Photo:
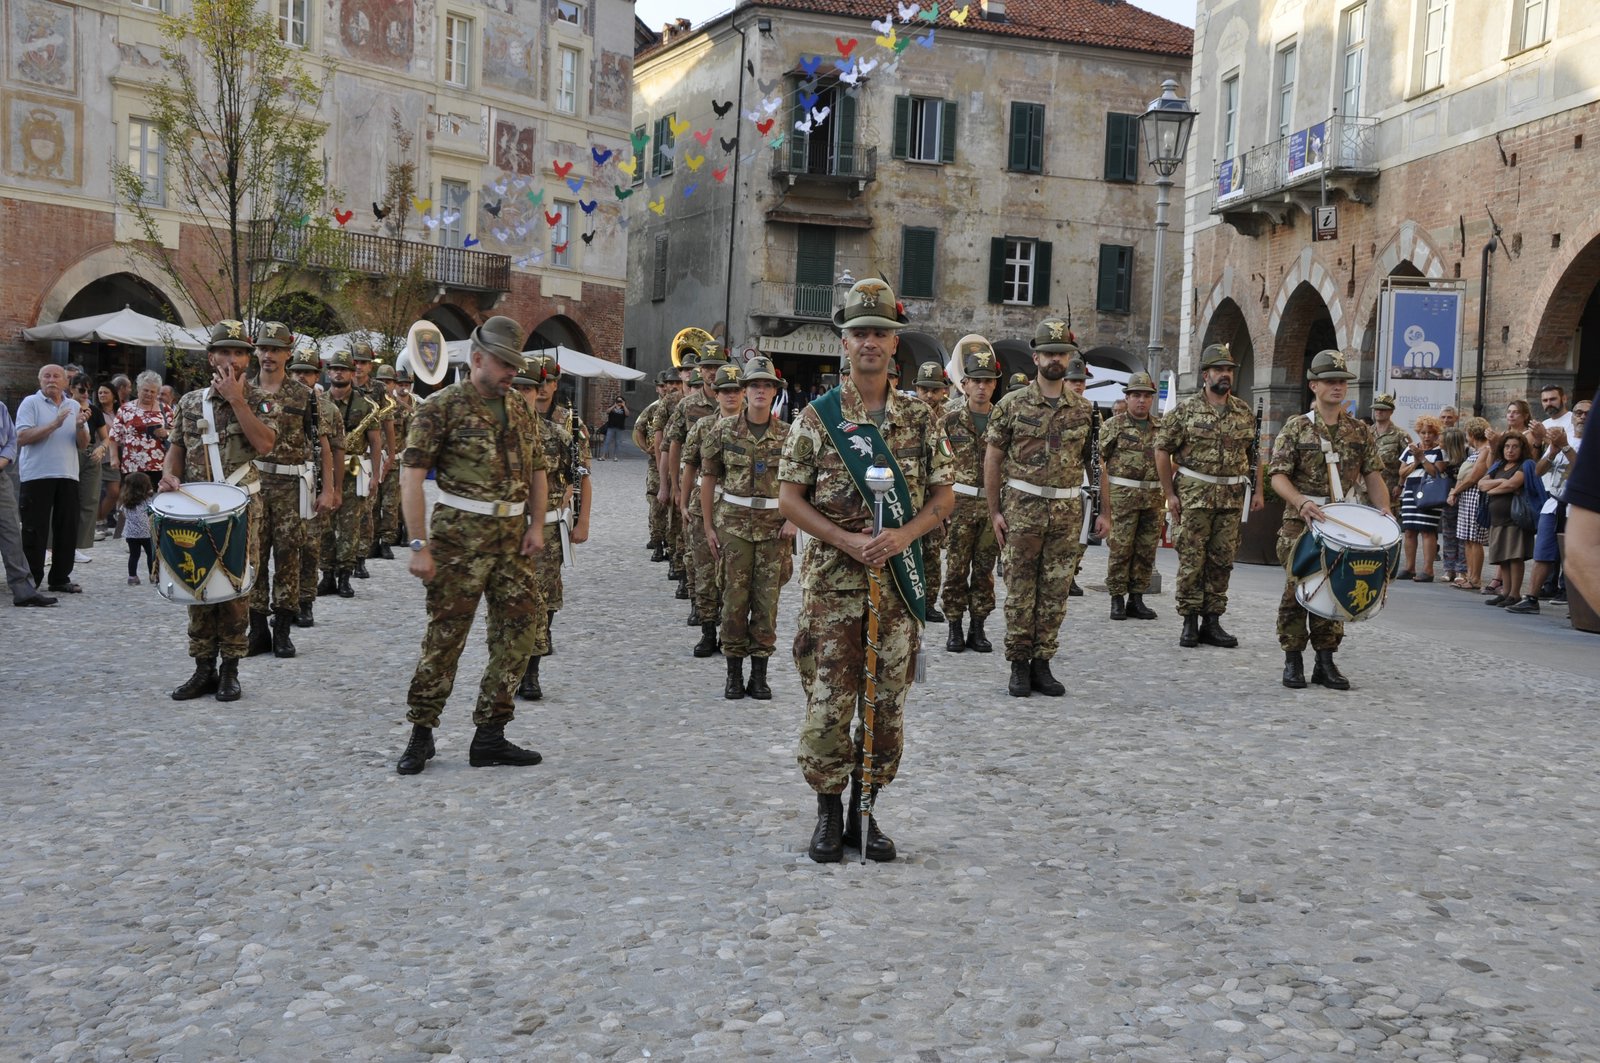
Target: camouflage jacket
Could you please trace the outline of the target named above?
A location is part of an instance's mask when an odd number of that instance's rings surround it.
[[[190,391],[178,400],[173,430],[177,441],[185,448],[184,482],[211,481],[215,479],[204,437],[207,429],[202,407],[204,398],[211,391],[209,387]],[[245,470],[233,483],[243,486],[259,480],[259,472],[251,463],[262,455],[251,446],[231,405],[219,397],[211,406],[219,439],[219,454],[225,479],[244,466]],[[274,398],[247,382],[244,387],[247,404],[268,427],[277,430],[278,404]]]
[[[689,428],[699,419],[720,414],[720,407],[714,398],[707,398],[701,389],[687,396],[674,407],[665,432],[664,446],[676,442],[681,446],[680,464],[690,451],[686,444]]]
[[[759,437],[743,415],[700,422],[711,426],[702,432],[699,451],[701,476],[718,480],[726,493],[740,496],[776,499],[778,495],[778,474],[789,426],[776,416],[771,418],[763,435]],[[777,537],[784,520],[776,508],[759,510],[720,501],[715,506],[714,522],[717,529],[750,541],[768,541]]]
[[[570,409],[554,405],[548,415],[540,414],[541,444],[547,472],[547,512],[562,508],[570,502],[566,497],[568,491],[577,481],[577,474],[573,459],[573,438],[577,437],[577,464],[587,469],[590,463],[589,438],[585,428]]]
[[[1390,426],[1381,432],[1373,429],[1379,464],[1379,472],[1389,490],[1391,503],[1398,501],[1398,473],[1402,463],[1400,459],[1410,442],[1406,432],[1391,422]]]
[[[641,410],[635,420],[635,426],[645,442],[645,449],[647,454],[653,444],[654,432],[651,422],[657,409],[661,404],[662,400],[658,399],[653,401]]]
[[[646,430],[647,437],[658,454],[665,443],[665,433],[674,409],[681,402],[681,397],[669,395],[658,401]]]
[[[1159,480],[1154,461],[1154,441],[1159,422],[1153,418],[1138,422],[1125,413],[1113,415],[1102,424],[1099,436],[1101,457],[1107,476],[1155,483]]]
[[[1331,493],[1327,466],[1321,440],[1330,439],[1339,458],[1338,467],[1342,486],[1347,495],[1354,491],[1363,475],[1379,471],[1380,465],[1376,438],[1368,425],[1341,411],[1332,429],[1315,419],[1315,414],[1298,414],[1288,419],[1276,438],[1267,471],[1268,475],[1286,474],[1297,490],[1307,495],[1329,498]],[[1285,508],[1284,523],[1298,522],[1298,515],[1291,509]]]
[[[286,378],[270,397],[278,407],[277,438],[272,451],[262,459],[278,465],[302,465],[306,462],[317,460],[321,453],[312,445],[315,437],[329,431],[323,426],[320,408],[310,389],[292,378]],[[259,387],[259,377],[249,383],[253,387]]]
[[[1230,395],[1220,411],[1213,409],[1203,393],[1197,393],[1184,401],[1162,419],[1156,430],[1155,447],[1170,454],[1175,465],[1208,475],[1223,477],[1243,477],[1249,474],[1249,452],[1254,433],[1254,415],[1249,406],[1236,396]],[[1175,472],[1174,486],[1184,506],[1219,509],[1241,507],[1246,484],[1213,484]]]
[[[996,403],[986,433],[985,442],[1003,451],[1002,474],[1005,479],[1016,479],[1043,487],[1068,488],[1081,486],[1092,442],[1092,410],[1089,402],[1069,389],[1065,389],[1058,403],[1052,406],[1040,392],[1035,381],[1009,394]]]
[[[872,512],[839,455],[813,404],[806,407],[791,427],[786,440],[779,469],[779,481],[804,484],[809,502],[825,517],[849,532],[870,533],[873,521]],[[942,433],[934,430],[932,411],[926,405],[891,391],[887,399],[883,424],[878,428],[907,482],[915,510],[922,508],[929,488],[952,483],[951,454]],[[813,538],[807,548],[803,590],[864,591],[869,583],[865,568],[839,549]],[[840,385],[842,414],[861,423],[873,423],[854,384],[848,381]]]
[[[439,489],[478,501],[529,502],[528,482],[533,472],[548,469],[541,437],[540,419],[519,396],[513,395],[504,400],[505,426],[470,381],[447,386],[429,396],[415,411],[400,461],[405,467],[433,468]]]
[[[982,488],[984,483],[985,431],[980,431],[964,397],[959,404],[952,403],[945,406],[937,419],[952,453],[952,482]],[[991,405],[990,418],[994,411]]]

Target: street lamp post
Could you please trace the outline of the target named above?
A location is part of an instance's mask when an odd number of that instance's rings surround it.
[[[1159,380],[1163,369],[1161,364],[1164,347],[1162,340],[1164,254],[1173,174],[1182,166],[1196,112],[1189,108],[1187,101],[1177,95],[1176,80],[1166,79],[1161,97],[1153,101],[1139,118],[1147,161],[1157,174],[1156,233],[1150,300],[1151,306],[1146,371]]]

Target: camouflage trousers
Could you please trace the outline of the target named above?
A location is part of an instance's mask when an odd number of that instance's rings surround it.
[[[869,606],[868,591],[807,590],[802,597],[793,654],[808,704],[798,740],[797,761],[808,784],[820,794],[842,793],[861,760],[863,733],[859,724],[852,728],[863,705]],[[887,785],[897,774],[903,747],[903,710],[920,641],[920,626],[894,590],[891,574],[883,570],[879,595],[878,678],[873,724],[873,777],[878,785]]]
[[[1179,615],[1220,615],[1226,612],[1230,579],[1240,541],[1240,510],[1238,505],[1220,509],[1196,507],[1183,504],[1175,544],[1178,555],[1178,568],[1175,601]]]
[[[687,536],[690,540],[692,565],[689,586],[691,600],[705,622],[712,622],[720,616],[722,600],[721,569],[710,549],[709,541],[706,537],[697,493],[686,523]]]
[[[321,541],[321,560],[325,567],[342,570],[353,568],[358,560],[364,558],[371,544],[371,538],[363,538],[362,528],[371,507],[372,498],[358,498],[355,493],[356,477],[351,474],[344,477],[343,500],[339,509],[330,516]]]
[[[926,586],[926,605],[931,608],[935,606],[940,593],[943,580],[942,560],[947,538],[947,530],[942,523],[922,537],[924,571]]]
[[[216,604],[188,606],[187,628],[189,657],[199,659],[211,659],[219,655],[224,659],[240,659],[246,655],[250,596],[247,594]],[[262,579],[261,554],[263,507],[259,494],[252,497],[246,509],[246,526],[249,537],[248,564],[255,569],[257,581]]]
[[[543,549],[536,559],[534,583],[538,594],[537,608],[533,612],[531,623],[535,632],[530,656],[542,657],[551,655],[551,627],[553,614],[561,610],[564,603],[564,588],[562,574],[563,560],[559,528],[556,523],[547,523],[544,527],[545,540]]]
[[[672,567],[682,569],[683,538],[683,520],[681,511],[673,502],[661,503],[664,513],[666,523],[666,545]]]
[[[1312,649],[1336,651],[1342,642],[1344,624],[1308,612],[1299,603],[1294,592],[1300,582],[1291,576],[1286,578],[1285,587],[1278,606],[1276,627],[1280,648],[1286,651],[1303,651],[1309,643]],[[1279,533],[1276,549],[1279,562],[1286,565],[1306,525],[1296,515],[1283,520]]]
[[[454,685],[459,659],[466,643],[480,599],[487,600],[487,642],[490,657],[482,677],[472,719],[476,726],[502,725],[514,716],[513,694],[533,651],[535,633],[534,620],[541,607],[536,580],[536,560],[519,555],[523,521],[512,518],[485,518],[509,525],[502,533],[469,544],[440,540],[437,523],[431,545],[437,573],[426,585],[427,628],[407,697],[409,722],[435,728]]]
[[[793,540],[782,538],[754,541],[719,531],[721,550],[720,574],[722,589],[721,617],[723,653],[728,658],[771,657],[777,645],[776,630],[780,591],[793,574]]]
[[[322,540],[332,520],[331,514],[319,514],[303,522],[303,531],[300,554],[299,600],[301,605],[313,602],[316,596],[316,586],[319,576]]]
[[[966,612],[977,619],[987,617],[995,609],[994,569],[999,550],[985,499],[957,495],[954,512],[949,521],[945,574],[942,592],[945,613],[953,620]]]
[[[1156,552],[1159,547],[1165,512],[1164,497],[1159,489],[1133,488],[1112,484],[1109,515],[1111,526],[1106,584],[1111,595],[1143,594],[1149,586]]]
[[[376,504],[375,531],[374,541],[393,545],[397,541],[401,516],[400,499],[400,476],[398,467],[390,470],[379,487]]]
[[[300,600],[301,556],[306,523],[300,516],[299,477],[263,474],[258,501],[262,509],[261,565],[250,598],[249,611],[260,613],[285,610],[296,611]],[[269,594],[268,561],[272,570]]]
[[[665,545],[667,533],[667,507],[657,500],[654,492],[647,492],[648,516],[648,529],[650,541]]]
[[[1008,661],[1049,660],[1057,653],[1060,628],[1065,618],[1071,581],[1085,549],[1080,540],[1084,498],[1045,499],[1007,487],[1002,490],[1001,508],[1008,527],[1004,551],[1007,591],[1005,606],[1005,657]]]

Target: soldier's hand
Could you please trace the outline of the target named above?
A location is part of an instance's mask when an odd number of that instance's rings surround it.
[[[797,529],[792,522],[785,520],[782,525],[779,532],[779,538],[783,540],[793,540],[797,533]]]
[[[720,562],[720,541],[713,529],[707,526],[706,531],[707,540],[709,548],[714,560]]]
[[[332,512],[338,508],[338,502],[329,491],[325,490],[319,493],[314,507],[315,513],[319,515]]]
[[[181,481],[175,476],[170,473],[164,473],[160,478],[157,487],[157,492],[164,493],[177,491],[181,485]]]
[[[1307,523],[1323,521],[1325,516],[1320,505],[1312,500],[1308,500],[1299,512],[1301,519]]]
[[[213,376],[212,387],[215,393],[225,400],[231,403],[241,400],[244,396],[244,379],[242,374],[236,376],[231,366],[216,371]]]
[[[1007,539],[1008,527],[1007,523],[1003,515],[997,513],[992,516],[991,521],[998,548],[1004,548]]]
[[[659,504],[666,505],[672,501],[672,494],[669,487],[664,486],[659,489],[657,496],[657,500]]]
[[[867,533],[854,533],[848,535],[846,539],[840,546],[851,558],[864,565],[871,567],[879,567],[879,564],[869,559],[869,544],[874,541],[872,536]]]
[[[588,530],[589,526],[587,509],[583,515],[570,531],[568,540],[575,545],[585,543],[589,536]]]
[[[436,570],[435,562],[431,555],[431,547],[425,543],[420,550],[413,551],[408,566],[410,573],[426,583],[430,582],[434,577]]]
[[[1175,492],[1167,495],[1166,500],[1168,510],[1174,520],[1178,519],[1181,514],[1182,505],[1178,496]]]
[[[521,552],[523,556],[532,557],[542,552],[544,546],[543,523],[534,523],[529,525],[522,541]]]
[[[1110,537],[1110,521],[1106,515],[1103,513],[1096,516],[1094,523],[1094,534],[1096,538],[1107,541]]]
[[[1264,508],[1264,492],[1252,492],[1252,499],[1250,509],[1252,513],[1260,511]]]

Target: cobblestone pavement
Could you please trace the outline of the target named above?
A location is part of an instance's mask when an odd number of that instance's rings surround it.
[[[1566,629],[1562,610],[1510,618],[1448,588],[1405,585],[1379,620],[1352,628],[1341,660],[1357,691],[1283,691],[1272,629],[1278,570],[1241,567],[1230,625],[1243,647],[1179,651],[1170,593],[1153,600],[1161,621],[1110,623],[1098,584],[1105,551],[1092,549],[1065,627],[1067,698],[1008,699],[1001,656],[930,654],[930,682],[911,693],[906,762],[880,811],[903,856],[894,864],[816,866],[803,854],[815,807],[792,759],[802,702],[788,657],[775,658],[773,702],[722,701],[722,659],[693,660],[684,607],[644,550],[641,461],[596,465],[597,531],[570,580],[541,704],[521,706],[510,733],[546,754],[536,769],[468,769],[471,700],[484,658],[481,617],[427,772],[403,779],[392,768],[405,740],[403,695],[423,629],[421,588],[399,562],[374,562],[356,600],[320,599],[316,629],[296,632],[300,657],[243,663],[244,701],[172,703],[165,692],[187,675],[181,609],[124,582],[121,543],[100,543],[79,576],[87,592],[48,611],[2,609],[6,843],[0,855],[0,1058],[58,1060],[971,1060],[1600,1060],[1595,700],[1598,640]],[[785,590],[784,645],[798,595]]]

